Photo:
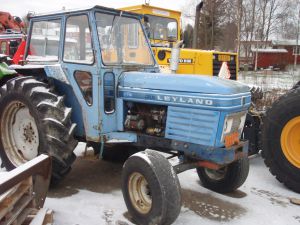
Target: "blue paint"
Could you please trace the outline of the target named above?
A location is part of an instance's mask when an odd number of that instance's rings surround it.
[[[220,112],[216,111],[211,111],[198,109],[194,109],[179,107],[173,107],[169,106],[168,109],[167,124],[166,128],[165,137],[169,139],[183,141],[188,143],[192,143],[204,145],[209,146],[215,146],[215,142],[220,114]]]
[[[216,95],[218,94],[210,95],[204,95],[200,93],[182,92],[169,91],[165,91],[154,89],[144,89],[123,87],[119,86],[118,91],[119,89],[118,96],[125,100],[130,101],[145,103],[150,103],[160,105],[176,106],[194,108],[198,108],[212,110],[221,110],[225,111],[242,110],[247,110],[251,103],[251,94],[248,92],[232,95]],[[209,101],[209,104],[206,104],[206,101]]]
[[[237,149],[244,157],[247,157],[249,144],[248,141],[244,142],[237,146],[233,146],[229,148],[219,147],[216,148],[204,146],[196,144],[192,144],[183,142],[173,141],[172,144],[172,149],[184,152],[187,155],[193,158],[201,160],[205,160],[216,163],[220,165],[225,165],[235,161],[236,153]]]
[[[106,135],[105,134],[106,139],[110,141],[107,143],[124,143],[133,142],[137,142],[137,134],[132,132],[112,132]]]
[[[95,12],[100,12],[120,15],[120,11],[97,6],[86,10],[63,12],[46,16],[39,16],[31,18],[31,22],[61,18],[62,27],[59,48],[58,62],[54,65],[47,61],[39,64],[44,69],[47,76],[54,80],[56,88],[61,95],[66,95],[66,105],[72,108],[72,121],[77,123],[76,136],[88,141],[100,142],[104,139],[106,141],[137,142],[137,134],[133,132],[125,132],[124,123],[127,111],[125,102],[135,102],[156,105],[162,105],[167,106],[167,120],[164,138],[172,140],[172,148],[195,158],[207,160],[221,164],[233,161],[238,146],[246,154],[248,147],[247,143],[225,149],[221,139],[225,117],[232,113],[245,111],[250,107],[251,97],[248,87],[237,82],[218,78],[195,75],[185,75],[163,74],[158,73],[158,65],[148,66],[135,66],[135,72],[128,72],[134,67],[112,66],[105,66],[102,62],[100,43],[98,37]],[[66,20],[69,15],[88,15],[91,31],[91,37],[95,62],[91,65],[67,62],[63,62],[63,52]],[[74,77],[75,71],[86,71],[92,75],[93,104],[89,105],[84,98],[83,94]],[[105,112],[105,102],[104,95],[115,99],[115,110],[111,112]],[[140,17],[136,14],[123,12],[123,16]],[[105,74],[113,74],[114,78],[105,79]],[[184,144],[188,145],[187,149]]]
[[[178,92],[199,93],[208,94],[231,95],[250,92],[249,87],[235,81],[224,79],[217,77],[213,77],[200,75],[176,74],[145,73],[137,72],[125,72],[120,78],[120,87],[133,87],[138,89],[161,90],[163,91]]]

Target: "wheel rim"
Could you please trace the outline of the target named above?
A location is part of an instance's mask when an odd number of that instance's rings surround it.
[[[298,116],[289,121],[284,127],[281,134],[281,147],[283,152],[285,156],[291,164],[298,168],[300,168],[300,116]]]
[[[224,168],[217,170],[210,169],[206,168],[204,170],[206,174],[210,179],[218,181],[224,179],[227,171],[227,167],[224,167]]]
[[[31,115],[28,107],[22,103],[18,101],[14,101],[9,104],[5,109],[2,116],[1,121],[1,139],[3,144],[4,150],[8,158],[12,164],[16,167],[34,158],[38,155],[39,140],[39,136],[37,126],[35,120]]]
[[[152,198],[148,183],[144,176],[142,174],[135,172],[130,176],[128,186],[129,193],[130,199],[134,207],[138,212],[142,214],[146,214],[151,210],[152,204]]]

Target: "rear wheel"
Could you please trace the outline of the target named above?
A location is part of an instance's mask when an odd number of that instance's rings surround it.
[[[52,183],[56,183],[63,178],[65,174],[69,172],[72,163],[76,158],[73,151],[78,142],[73,138],[73,133],[75,129],[75,124],[72,124],[70,119],[71,109],[64,107],[64,98],[58,96],[50,90],[46,84],[38,81],[31,77],[19,77],[9,81],[5,85],[0,88],[0,129],[1,133],[0,142],[0,155],[2,160],[2,164],[6,169],[10,170],[34,158],[41,153],[45,153],[52,156],[53,164]]]
[[[272,174],[275,175],[278,180],[294,191],[300,193],[300,88],[297,88],[290,91],[285,95],[278,99],[268,111],[264,119],[263,136],[263,148],[262,155],[265,160],[265,164],[269,167]]]
[[[197,172],[201,182],[203,186],[211,190],[221,193],[229,193],[234,191],[240,187],[245,181],[249,173],[249,158],[242,158],[218,170],[214,170],[206,168],[201,167],[197,168]]]
[[[160,154],[157,152],[148,150],[146,151],[137,153],[130,157],[124,164],[122,176],[122,188],[123,196],[129,212],[137,224],[144,225],[152,224],[161,225],[168,225],[173,223],[179,215],[181,204],[180,184],[177,176],[169,162]]]

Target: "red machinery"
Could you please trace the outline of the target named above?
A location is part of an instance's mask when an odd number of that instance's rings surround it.
[[[9,55],[7,56],[13,57],[17,51],[19,46],[24,38],[23,30],[25,26],[21,19],[18,17],[13,17],[10,13],[6,12],[1,12],[0,10],[0,54]],[[18,61],[14,59],[14,63],[18,63]]]
[[[4,12],[0,11],[0,33],[6,32],[8,30],[13,30],[18,32],[21,33],[23,28],[24,28],[24,24],[20,18],[18,17],[13,17],[10,13],[6,12]]]

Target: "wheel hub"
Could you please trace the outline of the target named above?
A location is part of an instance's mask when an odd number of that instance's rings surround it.
[[[32,143],[36,137],[35,134],[35,133],[32,127],[32,124],[29,122],[23,130],[24,130],[24,133],[23,134],[26,142]]]
[[[137,211],[143,214],[147,214],[151,209],[152,205],[152,198],[148,183],[144,176],[142,174],[138,173],[133,173],[130,177],[128,185],[129,185],[129,193],[131,201],[133,205]]]
[[[14,166],[18,166],[34,158],[38,155],[39,139],[38,131],[37,126],[35,120],[30,113],[29,108],[24,104],[18,101],[15,101],[6,106],[1,119],[1,129],[2,133],[1,137],[5,153]]]
[[[284,127],[281,134],[281,147],[284,154],[287,159],[291,164],[300,169],[300,116],[298,116],[289,121]]]

